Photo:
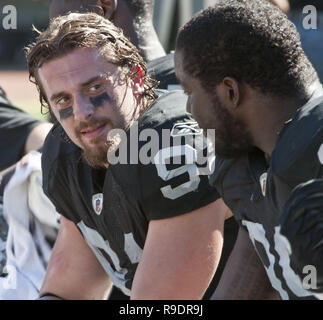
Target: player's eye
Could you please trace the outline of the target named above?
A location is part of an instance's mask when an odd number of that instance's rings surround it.
[[[103,87],[103,85],[101,83],[97,83],[93,85],[88,88],[88,91],[91,93],[96,93],[102,89]]]
[[[70,103],[70,99],[67,97],[63,97],[59,98],[56,102],[56,105],[60,107],[60,108],[64,108],[65,107]]]

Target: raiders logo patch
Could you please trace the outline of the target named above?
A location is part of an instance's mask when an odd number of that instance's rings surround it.
[[[97,215],[100,215],[103,207],[103,194],[101,193],[99,193],[92,196],[92,205],[94,210]]]
[[[195,135],[199,135],[203,133],[203,130],[199,128],[198,123],[196,122],[187,122],[183,123],[178,123],[174,125],[171,131],[171,136],[174,137],[178,136]]]
[[[266,186],[267,176],[267,172],[263,173],[260,177],[260,185],[263,196],[267,195],[266,194]]]

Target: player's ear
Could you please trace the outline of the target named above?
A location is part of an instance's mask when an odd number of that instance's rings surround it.
[[[234,108],[238,107],[238,106],[240,102],[240,91],[239,82],[235,79],[231,77],[225,77],[222,82],[223,86],[222,85],[222,90],[224,90],[224,94],[226,102],[231,106]]]
[[[137,97],[143,93],[144,91],[144,87],[143,72],[142,68],[138,65],[137,65],[133,67],[132,72],[132,86],[133,92],[135,97]]]
[[[104,16],[106,19],[113,20],[113,17],[115,12],[117,8],[117,0],[100,0],[100,5],[102,8],[104,12]]]

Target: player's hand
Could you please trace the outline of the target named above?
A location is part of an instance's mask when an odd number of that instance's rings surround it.
[[[280,219],[281,225],[281,233],[289,240],[291,247],[291,266],[299,277],[302,279],[307,275],[302,272],[305,265],[312,265],[316,267],[317,275],[317,289],[310,289],[314,292],[323,292],[323,179],[316,179],[300,185],[294,189],[285,205]]]

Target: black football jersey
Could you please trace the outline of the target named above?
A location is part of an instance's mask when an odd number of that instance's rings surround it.
[[[29,134],[34,127],[42,122],[25,112],[13,106],[8,100],[4,92],[0,86],[0,155],[0,170],[10,166],[19,160],[23,154],[24,145]]]
[[[149,75],[160,82],[158,87],[159,89],[174,90],[181,88],[176,76],[174,68],[174,52],[167,55],[153,60],[147,63],[147,70]]]
[[[215,186],[225,202],[231,209],[240,225],[247,229],[251,240],[266,270],[273,287],[278,291],[282,299],[314,299],[313,295],[304,289],[300,279],[291,268],[287,241],[280,233],[279,219],[283,206],[287,200],[292,189],[300,183],[322,176],[323,150],[323,96],[311,101],[300,109],[292,120],[288,121],[281,132],[269,162],[267,161],[263,152],[257,149],[244,156],[236,159],[226,159],[216,158],[214,174],[210,178],[211,184]]]
[[[159,140],[151,147],[151,156],[154,161],[146,164],[110,164],[107,170],[93,170],[82,160],[81,150],[72,143],[57,143],[57,138],[49,133],[44,146],[42,159],[44,191],[56,207],[57,211],[76,224],[103,267],[117,287],[129,295],[137,266],[140,260],[146,237],[150,220],[168,218],[187,213],[217,200],[219,196],[214,187],[209,186],[206,168],[209,164],[196,161],[206,145],[188,142],[197,139],[205,141],[203,134],[189,114],[185,113],[186,103],[186,96],[178,91],[160,96],[139,119],[137,128],[140,141],[130,140],[133,125],[124,141],[127,148],[136,148],[139,154],[146,149],[149,132],[154,128]],[[170,132],[170,144],[164,144],[165,133]],[[159,163],[158,159],[170,159]]]

